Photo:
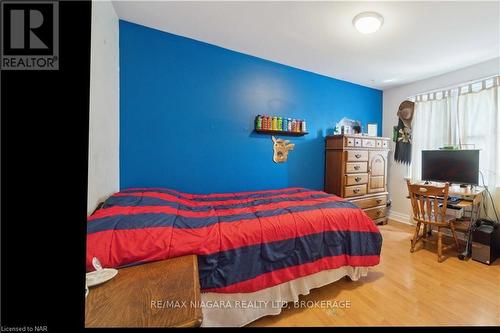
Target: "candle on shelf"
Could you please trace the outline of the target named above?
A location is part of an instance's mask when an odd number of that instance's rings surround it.
[[[256,118],[255,128],[258,129],[262,129],[262,116],[260,115],[259,114]]]

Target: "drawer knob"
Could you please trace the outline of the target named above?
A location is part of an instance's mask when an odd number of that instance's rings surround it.
[[[360,177],[355,177],[355,181],[358,182],[363,178]]]
[[[376,201],[379,205],[382,201],[382,199],[377,199]]]
[[[354,193],[357,193],[361,190],[358,188],[354,189],[353,190]]]
[[[359,159],[361,156],[361,154],[357,153],[359,154],[355,154],[355,157]]]
[[[355,165],[354,168],[355,170],[359,170],[360,168],[360,166],[359,165]]]

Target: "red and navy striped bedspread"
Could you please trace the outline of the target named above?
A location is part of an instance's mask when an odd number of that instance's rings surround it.
[[[93,270],[91,262],[93,256],[98,257],[104,267],[118,267],[192,254],[197,254],[202,291],[231,293],[256,291],[324,270],[348,266],[373,266],[379,263],[382,239],[378,229],[363,211],[352,204],[336,196],[303,188],[288,188],[279,190],[201,195],[188,194],[168,189],[144,188],[123,190],[108,198],[100,209],[88,218],[87,229],[87,271]]]

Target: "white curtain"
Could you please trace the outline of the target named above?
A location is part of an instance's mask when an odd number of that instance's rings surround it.
[[[412,125],[412,137],[411,178],[414,180],[420,180],[421,176],[421,151],[428,149],[437,149],[448,144],[456,144],[455,116],[456,102],[456,97],[449,92],[439,94],[435,94],[428,96],[420,96],[416,97],[414,115]]]
[[[426,149],[436,149],[448,144],[457,145],[463,148],[480,149],[480,171],[484,178],[484,184],[488,187],[496,202],[498,211],[500,208],[500,75],[449,90],[420,95],[415,97],[415,109],[412,126],[412,149],[411,178],[415,180],[421,180],[421,150]],[[487,214],[491,217],[495,217],[487,199]],[[479,184],[483,186],[483,177],[480,176]]]
[[[500,79],[500,75],[477,82],[448,90],[419,95],[415,97],[415,109],[412,126],[412,155],[411,176],[412,180],[421,180],[421,150],[426,149],[436,149],[446,145],[458,145],[463,148],[469,148],[480,149],[480,170],[484,177],[485,185],[493,190],[500,186]],[[479,181],[482,186],[482,176]]]
[[[460,94],[458,98],[458,112],[459,138],[462,145],[472,145],[476,148],[481,149],[480,154],[480,171],[484,176],[484,180],[490,189],[500,186],[500,172],[498,172],[500,167],[500,119],[499,112],[500,108],[499,89],[499,85],[494,85],[489,88],[474,92],[471,86],[468,91]],[[482,180],[480,176],[480,184],[482,184]]]

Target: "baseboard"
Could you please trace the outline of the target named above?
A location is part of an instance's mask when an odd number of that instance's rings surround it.
[[[388,214],[388,218],[395,221],[413,226],[414,225],[411,221],[411,217],[407,214],[402,213],[390,210]]]

